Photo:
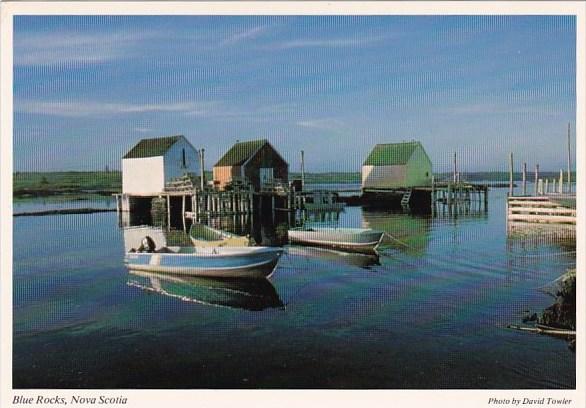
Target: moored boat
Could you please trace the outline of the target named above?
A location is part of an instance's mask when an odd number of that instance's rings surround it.
[[[288,232],[290,243],[328,247],[347,251],[365,253],[369,254],[376,253],[376,249],[382,240],[384,235],[383,232],[370,229],[356,228],[338,228],[316,227],[303,227],[289,230]]]
[[[129,270],[138,271],[222,278],[265,278],[270,276],[274,270],[284,249],[277,247],[218,247],[212,248],[190,247],[174,247],[170,246],[151,252],[128,252],[125,257],[125,263]]]
[[[250,246],[250,238],[241,236],[217,229],[201,224],[194,223],[191,227],[189,233],[190,238],[194,246],[199,247],[221,247],[225,246],[236,247],[245,247]]]

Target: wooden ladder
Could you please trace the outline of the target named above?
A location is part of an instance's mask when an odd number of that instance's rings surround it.
[[[412,193],[412,189],[408,189],[403,195],[401,199],[401,205],[403,208],[404,209],[409,209],[409,204]]]

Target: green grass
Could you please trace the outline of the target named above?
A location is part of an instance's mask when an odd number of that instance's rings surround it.
[[[67,172],[17,172],[13,174],[13,192],[14,196],[44,196],[46,195],[76,193],[88,191],[92,191],[106,193],[121,191],[121,174],[119,171],[103,172],[95,172],[69,171]]]
[[[305,182],[308,184],[325,184],[330,183],[334,184],[357,183],[361,182],[361,172],[327,172],[325,173],[305,173]],[[301,179],[301,173],[289,173],[289,180],[297,179]]]

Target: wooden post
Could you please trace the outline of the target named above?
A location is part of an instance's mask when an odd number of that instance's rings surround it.
[[[522,179],[523,196],[527,196],[526,181],[527,165],[525,161],[523,164]]]
[[[534,195],[537,196],[538,188],[539,169],[539,164],[536,164],[535,171],[535,180],[534,191]]]
[[[186,196],[184,193],[182,196],[182,214],[183,226],[183,230],[186,231],[186,220],[185,216],[186,208]]]
[[[434,176],[432,173],[431,178],[431,193],[432,209],[433,211],[433,204],[434,204],[436,200],[435,193],[435,183]]]
[[[200,151],[200,186],[203,192],[205,185],[205,179],[204,160],[204,155],[205,149],[201,148]]]
[[[549,179],[545,179],[545,194],[548,194],[549,192]]]
[[[304,151],[302,150],[300,151],[301,159],[301,180],[302,190],[304,190],[305,182],[305,176],[304,157]]]
[[[571,185],[571,152],[570,131],[570,123],[568,123],[567,144],[568,144],[567,159],[567,167],[568,165],[567,172],[567,177],[568,185],[567,192],[570,194],[572,190]]]
[[[509,166],[509,196],[511,196],[511,198],[514,194],[513,183],[513,154],[511,151],[510,155]]]
[[[456,152],[454,152],[453,165],[453,182],[456,183],[457,181],[457,156]]]
[[[170,199],[170,195],[167,195],[167,229],[170,230],[171,225],[171,216]]]
[[[116,194],[115,193],[116,203],[116,208],[117,214],[119,217],[121,210],[121,202],[120,195]]]
[[[560,169],[559,186],[559,193],[562,194],[563,192],[563,171],[564,170]]]
[[[555,177],[553,180],[552,178],[553,189],[552,187],[553,193],[557,193],[557,188],[556,181]]]

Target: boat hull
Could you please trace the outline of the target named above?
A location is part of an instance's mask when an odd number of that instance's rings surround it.
[[[262,310],[268,308],[280,308],[284,306],[274,286],[266,279],[220,279],[204,277],[185,276],[130,270],[127,285],[187,302],[199,303],[199,304],[249,310]]]
[[[338,249],[344,251],[370,254],[374,254],[383,237],[383,232],[371,230],[345,229],[328,228],[317,228],[309,230],[289,230],[289,239],[291,243],[321,247]]]
[[[204,251],[194,248],[192,253],[127,253],[125,261],[127,268],[132,271],[137,271],[194,276],[224,278],[268,278],[274,270],[283,251],[279,248],[232,248],[215,248],[210,251]]]

